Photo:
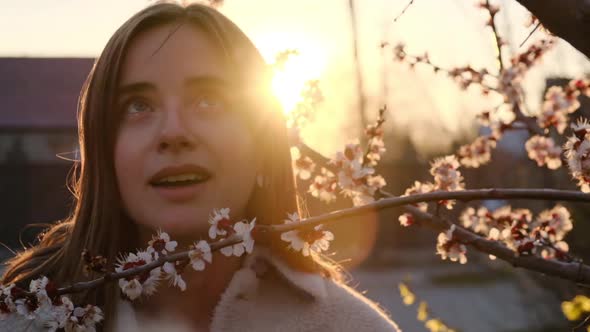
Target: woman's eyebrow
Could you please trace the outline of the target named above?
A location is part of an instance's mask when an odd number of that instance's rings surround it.
[[[120,96],[126,94],[157,90],[154,84],[146,82],[136,82],[138,83],[133,83],[121,86],[117,91],[117,95]]]
[[[228,81],[222,78],[217,76],[206,75],[204,76],[200,76],[190,77],[185,80],[185,86],[190,87],[226,87],[230,85]],[[137,82],[120,86],[117,91],[117,95],[119,96],[127,94],[144,92],[149,91],[154,91],[158,89],[154,84],[147,82]]]
[[[185,86],[190,88],[193,87],[226,87],[230,85],[230,82],[225,79],[218,76],[214,76],[206,75],[207,76],[202,76],[190,77],[185,80]]]

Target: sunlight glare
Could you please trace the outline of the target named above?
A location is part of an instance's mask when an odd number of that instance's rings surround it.
[[[290,57],[283,68],[275,72],[272,82],[272,89],[282,106],[285,113],[288,113],[294,109],[298,102],[302,101],[301,93],[307,81],[317,79],[319,75],[317,69],[314,68],[314,59],[301,54],[302,55],[295,55]]]
[[[273,92],[281,104],[283,110],[286,114],[293,110],[297,103],[302,100],[301,93],[307,81],[319,79],[323,71],[326,57],[326,51],[320,46],[315,44],[313,40],[306,39],[302,36],[297,36],[282,34],[276,34],[274,35],[268,35],[258,40],[258,46],[262,52],[267,54],[272,53],[273,58],[269,63],[274,63],[274,57],[279,53],[287,49],[296,49],[298,54],[290,56],[283,67],[275,70],[274,76],[272,82],[272,88]]]

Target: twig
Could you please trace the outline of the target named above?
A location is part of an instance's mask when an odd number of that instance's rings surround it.
[[[522,5],[528,9],[544,26],[556,35],[562,38],[588,57],[590,56],[590,44],[588,40],[587,32],[590,27],[590,13],[588,1],[570,0],[549,0],[545,1],[535,0],[516,0]]]
[[[516,116],[515,120],[521,121],[526,127],[529,132],[530,135],[544,135],[543,129],[539,127],[537,123],[534,118],[526,116],[522,111],[521,106],[517,103],[516,102],[514,106],[513,104],[513,109]]]
[[[409,8],[414,2],[414,0],[410,0],[401,12],[394,18],[394,22],[398,22],[397,21]]]
[[[590,284],[590,266],[586,265],[581,265],[577,262],[563,262],[556,260],[550,260],[535,256],[516,255],[515,252],[506,247],[497,241],[488,240],[457,225],[452,235],[460,242],[469,245],[481,252],[489,254],[510,263],[515,267],[519,267],[553,276],[579,283]],[[441,231],[448,229],[447,222],[428,213],[423,212],[419,209],[408,205],[406,209],[411,213],[423,224],[427,225],[431,228]]]
[[[501,49],[502,51],[502,42],[498,33],[497,28],[495,22],[495,17],[497,13],[497,11],[492,10],[489,0],[486,0],[485,7],[488,11],[490,15],[490,26],[492,29],[496,45],[497,55],[496,53],[499,69],[499,73],[502,73],[504,66],[502,58]]]
[[[373,130],[377,131],[382,130],[382,126],[385,121],[384,115],[387,110],[387,105],[384,105],[379,111],[377,120],[373,129]],[[368,164],[370,160],[369,161],[369,156],[371,152],[371,148],[370,141],[368,141],[368,142],[365,153],[363,157],[363,161],[362,165],[364,166]]]
[[[439,66],[431,62],[428,57],[411,55],[404,52],[404,59],[408,59],[414,62],[407,61],[411,67],[419,63],[426,65],[432,68],[435,73],[442,72],[454,79],[457,80],[457,78],[463,79],[465,83],[469,85],[474,84],[479,85],[486,90],[498,92],[497,88],[484,83],[484,78],[489,77],[493,79],[498,80],[499,76],[486,72],[482,77],[482,81],[474,81],[463,77],[462,74],[465,72],[470,72],[471,74],[478,73],[473,69],[469,67],[463,68],[452,69],[447,69]]]
[[[398,206],[404,206],[424,221],[431,227],[440,230],[447,228],[447,224],[441,219],[423,212],[409,205],[424,202],[454,199],[464,201],[483,199],[527,199],[590,202],[590,195],[575,191],[571,191],[547,189],[479,189],[450,192],[436,192],[399,197],[390,197],[362,206],[337,211],[319,216],[308,218],[300,222],[280,225],[257,225],[256,229],[262,237],[263,233],[276,232],[285,232],[290,230],[314,226],[321,223],[328,223],[345,218]],[[457,233],[460,240],[466,244],[470,244],[480,251],[492,254],[515,265],[582,283],[590,283],[590,267],[576,263],[566,263],[541,259],[536,257],[514,256],[513,252],[496,242],[486,240],[462,228],[458,228]],[[108,282],[142,273],[161,266],[167,262],[187,260],[189,251],[184,251],[160,257],[157,261],[119,272],[107,273],[101,277],[90,281],[77,283],[57,290],[57,295],[76,293],[101,286]],[[228,238],[211,244],[210,247],[212,252],[224,247],[241,242],[242,238],[238,235],[233,235]],[[392,195],[382,191],[381,195]]]
[[[328,158],[323,155],[302,142],[301,144],[297,145],[302,155],[308,156],[309,157],[317,162],[322,164],[324,168],[328,169],[329,171],[334,172],[336,171],[336,167],[333,164],[329,163],[329,158]]]
[[[348,0],[351,23],[353,49],[353,57],[355,73],[356,85],[358,100],[358,106],[360,114],[361,126],[361,133],[366,128],[368,123],[366,107],[367,103],[362,72],[362,67],[359,55],[359,37],[355,5],[354,0]]]
[[[523,46],[530,38],[538,29],[542,24],[540,23],[542,22],[538,22],[534,28],[528,35],[521,43],[519,46],[519,48]]]
[[[268,226],[258,226],[263,229],[267,228],[282,232],[292,230],[302,226],[314,226],[321,223],[328,223],[336,220],[364,214],[368,212],[424,202],[428,202],[446,200],[457,200],[465,202],[469,201],[487,199],[496,200],[515,199],[538,200],[563,201],[590,202],[590,194],[583,193],[578,191],[561,190],[551,189],[517,189],[509,188],[503,189],[494,188],[490,189],[477,189],[447,192],[449,191],[439,191],[422,194],[417,194],[409,196],[393,197],[386,198],[361,206],[337,211],[319,216],[308,218],[298,223]]]
[[[590,320],[590,316],[587,316],[584,320],[573,328],[573,329],[571,330],[575,332],[578,329],[584,327]]]
[[[138,267],[128,269],[121,272],[117,272],[107,273],[101,277],[87,282],[79,282],[67,287],[59,288],[57,291],[57,295],[77,293],[86,290],[98,287],[110,281],[116,280],[139,274],[143,272],[149,271],[155,268],[163,265],[167,262],[179,261],[188,259],[189,250],[180,252],[160,257],[158,260]],[[238,235],[233,235],[227,238],[211,244],[211,253],[224,247],[238,243],[242,241],[241,237]]]

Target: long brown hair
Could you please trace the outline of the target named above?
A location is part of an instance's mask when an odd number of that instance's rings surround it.
[[[168,23],[194,24],[207,33],[223,52],[247,95],[243,106],[245,118],[252,123],[262,161],[263,186],[255,190],[248,207],[249,217],[256,217],[259,224],[280,224],[288,212],[298,211],[297,201],[286,129],[282,113],[269,92],[269,71],[262,57],[250,40],[236,25],[213,8],[196,4],[185,7],[169,3],[159,3],[146,8],[133,16],[115,32],[96,61],[81,91],[78,106],[78,130],[81,161],[75,165],[69,182],[76,202],[69,217],[49,228],[42,237],[38,244],[22,252],[7,262],[7,268],[1,283],[25,283],[44,274],[60,285],[85,280],[80,263],[80,256],[83,249],[105,256],[112,264],[120,254],[142,246],[138,241],[136,225],[124,214],[114,169],[114,146],[118,124],[116,112],[113,112],[120,72],[126,51],[133,38],[141,32],[156,26]],[[306,258],[299,254],[293,254],[277,236],[270,236],[257,242],[268,247],[295,269],[313,272],[327,272],[331,277],[335,275],[321,257]],[[81,304],[90,303],[101,305],[105,313],[107,330],[115,312],[115,306],[118,289],[112,283],[99,290],[90,291],[74,296],[73,300]]]

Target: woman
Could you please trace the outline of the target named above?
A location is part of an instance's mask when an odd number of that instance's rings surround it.
[[[174,4],[156,4],[134,15],[116,31],[97,60],[84,86],[79,103],[79,133],[81,160],[72,182],[76,201],[70,217],[50,228],[38,244],[10,260],[1,283],[27,283],[43,274],[61,285],[87,279],[80,264],[80,253],[85,249],[94,254],[102,254],[113,264],[119,254],[143,247],[159,228],[170,234],[182,247],[207,236],[209,214],[216,208],[230,208],[232,220],[256,218],[256,224],[282,224],[288,213],[298,210],[285,124],[282,115],[269,93],[269,72],[262,58],[252,43],[233,23],[212,8],[195,4],[185,7]],[[182,275],[189,287],[183,292],[171,287],[162,287],[152,296],[132,304],[120,300],[120,292],[115,283],[73,296],[73,302],[98,304],[105,313],[104,330],[122,331],[170,329],[169,321],[180,330],[247,331],[304,330],[397,330],[395,324],[374,304],[343,284],[335,267],[317,255],[306,257],[289,249],[278,234],[257,239],[255,252],[247,257],[226,257],[216,252],[210,265],[202,272],[188,271]]]

